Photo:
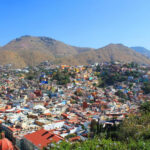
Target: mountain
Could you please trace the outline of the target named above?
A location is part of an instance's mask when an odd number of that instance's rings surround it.
[[[150,59],[149,59],[137,52],[121,44],[110,44],[106,46],[105,47],[94,50],[87,51],[76,55],[75,59],[77,60],[73,59],[74,55],[72,58],[65,58],[65,63],[69,62],[69,61],[73,63],[76,62],[78,64],[87,64],[97,62],[109,62],[113,61],[128,62],[136,62],[141,64],[145,63],[146,64],[150,64]],[[63,60],[62,62],[64,62]]]
[[[69,64],[73,65],[86,64],[90,64],[96,62],[105,62],[105,61],[109,62],[113,60],[114,61],[129,62],[134,61],[140,63],[150,64],[150,60],[144,56],[125,46],[121,44],[110,44],[102,48],[97,49],[85,47],[87,48],[85,48],[68,45],[64,43],[51,38],[45,37],[23,36],[22,37],[14,39],[4,46],[0,48],[0,64],[2,65],[11,63],[15,67],[20,67],[20,68],[24,67],[28,65],[36,65],[43,61],[48,60],[54,63],[59,64]]]
[[[140,53],[149,58],[150,58],[150,50],[147,49],[143,47],[138,47],[140,46],[136,47],[131,47],[131,49],[135,50],[135,51]]]
[[[0,56],[0,60],[1,64],[9,63],[13,63],[16,67],[22,66],[21,67],[28,65],[35,65],[43,61],[48,60],[54,61],[57,58],[61,57],[70,56],[74,55],[78,53],[74,47],[70,46],[59,41],[57,41],[51,38],[43,37],[24,36],[17,38],[14,40],[13,40],[6,45],[2,47],[0,53],[3,53],[7,61],[5,62]],[[16,58],[17,56],[20,61],[20,63],[19,64],[15,63],[15,61],[11,59],[9,62],[9,57],[13,57],[17,62]],[[11,55],[7,55],[9,51]],[[14,58],[14,55],[18,55],[16,56]],[[13,56],[12,54],[13,52]],[[22,62],[21,60],[22,58]]]

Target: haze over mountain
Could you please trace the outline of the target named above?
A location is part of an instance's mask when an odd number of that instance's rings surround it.
[[[67,64],[74,65],[85,64],[89,64],[97,62],[103,62],[107,61],[108,62],[113,61],[130,62],[134,61],[135,62],[141,63],[150,64],[150,59],[149,59],[137,52],[121,44],[110,44],[102,48],[97,49],[72,46],[68,45],[64,43],[51,38],[45,37],[23,36],[22,37],[14,39],[6,45],[0,48],[0,64],[3,64],[2,65],[11,63],[12,64],[16,67],[24,67],[30,65],[36,65],[43,61],[48,60],[57,64]]]
[[[150,58],[150,50],[147,49],[143,47],[138,46],[136,47],[131,47],[131,49],[135,50],[135,51],[140,53],[144,55],[149,58]]]

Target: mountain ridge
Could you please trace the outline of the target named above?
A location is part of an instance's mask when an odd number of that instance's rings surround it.
[[[112,44],[112,43],[101,48],[95,49],[96,48],[82,47],[72,46],[56,40],[55,39],[43,36],[38,36],[40,37],[26,35],[15,39],[11,41],[7,44],[1,47],[0,48],[0,64],[3,65],[10,63],[15,67],[19,67],[32,66],[36,65],[43,61],[48,60],[54,63],[59,64],[79,65],[84,64],[82,65],[91,64],[97,62],[103,62],[108,61],[106,62],[114,61],[129,62],[134,61],[138,63],[141,63],[150,64],[150,59],[149,59],[137,52],[136,52],[130,48],[121,44]]]
[[[137,52],[138,52],[147,57],[150,58],[150,50],[147,49],[141,46],[136,46],[134,47],[129,47],[132,49],[136,51]]]

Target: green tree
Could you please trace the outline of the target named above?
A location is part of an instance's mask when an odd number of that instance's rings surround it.
[[[150,113],[150,101],[148,101],[143,103],[142,103],[140,107],[140,110],[145,113]]]
[[[70,75],[67,70],[63,71],[58,70],[54,72],[53,71],[53,75],[52,80],[57,80],[57,84],[62,85],[67,85],[65,84],[70,83]]]
[[[127,99],[127,96],[120,90],[119,90],[114,94],[121,98],[126,99]]]
[[[101,69],[100,65],[97,65],[96,68],[96,72],[100,72],[101,70]]]
[[[101,88],[105,87],[104,79],[103,81],[101,77],[98,79],[98,87],[103,87]]]
[[[143,90],[145,94],[149,94],[150,92],[150,83],[144,83],[143,88],[142,86],[142,90]]]
[[[91,132],[92,132],[96,133],[97,131],[97,123],[95,119],[94,118],[91,122],[90,127]]]

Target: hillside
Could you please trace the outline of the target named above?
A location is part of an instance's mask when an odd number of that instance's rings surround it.
[[[110,44],[106,46],[105,47],[94,50],[92,50],[80,53],[81,54],[76,55],[75,59],[74,60],[74,56],[69,58],[63,58],[62,62],[66,62],[65,63],[69,62],[73,64],[75,63],[78,64],[87,64],[97,62],[109,62],[114,61],[127,62],[131,62],[133,61],[141,64],[145,63],[146,64],[150,64],[150,60],[144,56],[137,52],[121,44]]]
[[[135,50],[135,51],[140,53],[149,58],[150,58],[150,50],[147,49],[143,47],[131,47],[131,49]]]
[[[22,37],[15,39],[11,41],[6,45],[0,48],[0,64],[4,65],[5,64],[11,63],[15,67],[24,67],[28,65],[36,65],[43,61],[48,60],[57,64],[69,64],[73,65],[86,64],[90,64],[96,62],[105,62],[105,61],[109,62],[113,60],[114,61],[129,62],[134,61],[140,63],[150,64],[150,60],[144,56],[121,44],[111,44],[99,49],[90,48],[86,48],[71,46],[64,43],[51,38],[45,37],[23,36]]]
[[[113,61],[111,60],[116,61],[127,62],[131,62],[133,61],[139,63],[144,63],[149,64],[150,62],[150,60],[147,58],[143,56],[139,53],[134,51],[131,49],[121,44],[111,44],[107,46],[102,48],[98,49],[97,54],[98,55],[102,58],[107,61]]]

